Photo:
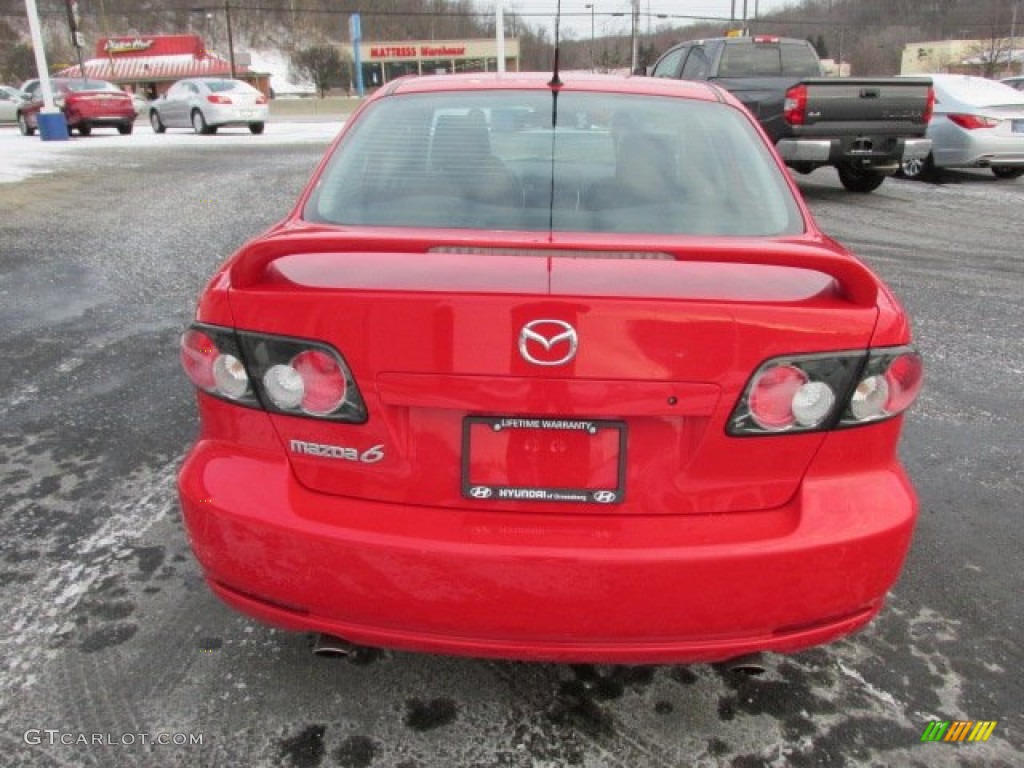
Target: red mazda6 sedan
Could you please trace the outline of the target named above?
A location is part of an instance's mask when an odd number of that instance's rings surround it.
[[[883,283],[850,253],[818,230],[787,173],[752,117],[726,92],[709,84],[577,75],[476,74],[402,79],[384,86],[352,116],[289,217],[233,254],[209,282],[181,346],[184,368],[197,389],[202,429],[180,472],[180,495],[190,541],[211,589],[232,607],[277,626],[335,636],[357,644],[477,656],[614,663],[716,661],[760,651],[788,652],[836,639],[869,623],[900,573],[917,515],[916,495],[895,453],[904,413],[920,391],[922,368],[904,311]]]

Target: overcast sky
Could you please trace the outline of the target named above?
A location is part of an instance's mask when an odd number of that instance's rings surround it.
[[[686,17],[705,17],[729,19],[733,8],[733,0],[640,0],[640,29],[646,32],[649,14],[652,29],[664,24],[683,26],[691,20]],[[629,32],[631,0],[593,0],[593,25],[596,36]],[[532,25],[541,25],[553,31],[557,0],[504,0],[504,7],[521,15]],[[562,0],[562,31],[571,30],[578,39],[588,37],[591,30],[591,9],[586,8],[587,0]],[[761,14],[792,4],[796,0],[746,0],[748,18],[754,17],[756,7]],[[735,13],[737,18],[742,18],[744,0],[735,0]],[[493,3],[480,0],[480,5],[486,8]],[[668,15],[666,19],[656,18],[661,14]],[[623,16],[611,16],[617,13]]]

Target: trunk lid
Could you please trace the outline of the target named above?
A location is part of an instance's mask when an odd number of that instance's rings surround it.
[[[859,264],[823,245],[738,246],[708,243],[680,249],[678,241],[648,242],[626,252],[601,251],[584,241],[549,251],[525,247],[471,250],[456,241],[426,244],[410,253],[406,244],[289,237],[257,243],[235,262],[229,303],[240,329],[323,340],[342,352],[370,412],[366,424],[341,424],[275,414],[271,417],[300,482],[321,492],[410,504],[472,509],[477,486],[541,487],[565,492],[565,500],[614,487],[614,505],[568,504],[516,494],[488,498],[486,505],[555,513],[675,514],[732,512],[777,506],[789,499],[823,438],[821,433],[741,439],[725,435],[726,420],[750,375],[765,358],[789,353],[863,349],[869,342],[876,319],[873,278]],[[559,365],[548,364],[570,352],[560,333],[570,326],[578,336],[574,356]],[[303,445],[344,447],[334,458],[303,449]],[[523,332],[532,326],[549,346]]]

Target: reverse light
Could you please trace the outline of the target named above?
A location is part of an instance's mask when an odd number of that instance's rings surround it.
[[[213,363],[213,376],[216,391],[222,395],[233,400],[239,399],[245,396],[249,389],[249,380],[244,366],[238,358],[230,354],[219,354]]]
[[[304,394],[304,383],[301,375],[290,365],[277,364],[271,367],[263,377],[263,384],[272,403],[282,410],[289,410],[298,408],[302,401]]]
[[[804,125],[808,98],[806,85],[799,84],[790,88],[786,93],[783,108],[784,120],[791,125]]]
[[[948,114],[947,118],[958,126],[967,130],[973,130],[983,128],[993,128],[999,125],[1000,120],[993,118],[978,115],[968,114]]]
[[[832,411],[836,399],[836,395],[828,384],[820,381],[806,382],[799,388],[793,398],[791,408],[796,423],[803,427],[815,427],[823,423]]]

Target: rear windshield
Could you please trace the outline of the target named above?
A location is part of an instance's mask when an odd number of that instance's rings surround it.
[[[242,81],[230,80],[208,80],[203,82],[210,91],[215,93],[219,92],[236,91],[250,91],[255,89]]]
[[[303,214],[308,220],[354,226],[423,227],[555,231],[774,236],[803,231],[803,223],[789,187],[764,142],[743,113],[724,104],[666,97],[562,92],[557,101],[557,127],[553,127],[553,102],[549,91],[506,91],[392,96],[373,103],[344,138],[323,173]]]
[[[820,76],[821,72],[818,58],[810,45],[801,42],[793,43],[780,42],[764,43],[744,40],[736,43],[727,43],[724,47],[718,73],[722,78],[733,77],[777,76],[798,77]]]
[[[69,91],[77,92],[82,91],[116,91],[120,92],[120,89],[114,84],[107,81],[95,80],[85,80],[76,79],[66,81],[65,86]]]
[[[1024,106],[1024,94],[1004,83],[974,76],[954,76],[935,80],[936,93],[941,104],[945,96],[966,104],[981,107],[1004,106]]]

